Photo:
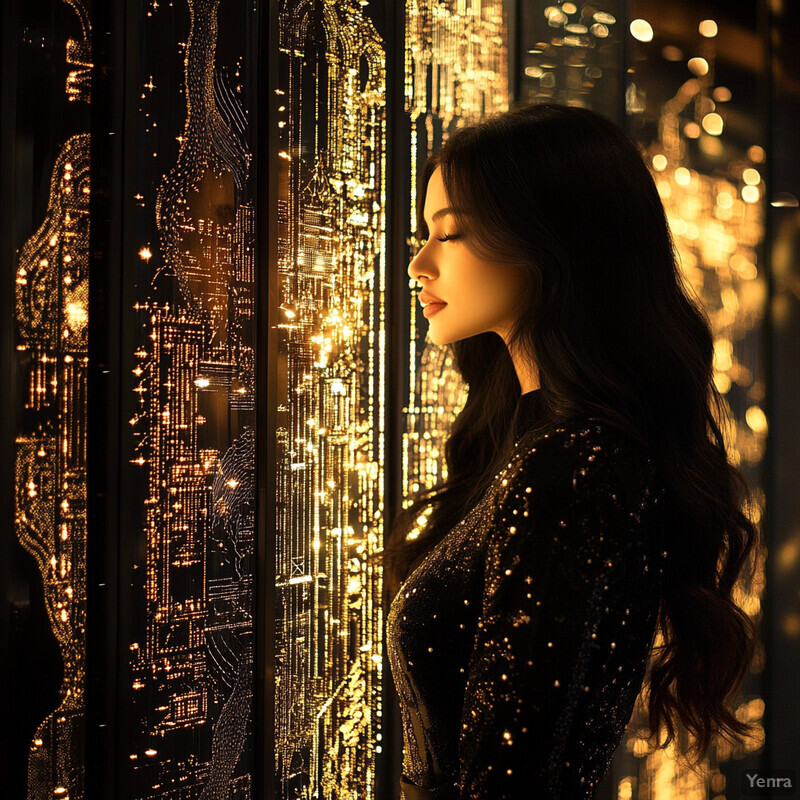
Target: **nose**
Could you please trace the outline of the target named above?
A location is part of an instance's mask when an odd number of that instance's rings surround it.
[[[435,279],[438,275],[438,271],[432,261],[430,254],[427,250],[427,242],[417,253],[411,261],[408,268],[408,274],[410,278],[419,282],[424,278],[430,280]]]

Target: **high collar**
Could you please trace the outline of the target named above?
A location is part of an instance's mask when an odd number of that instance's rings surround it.
[[[536,389],[520,395],[517,406],[514,422],[515,438],[520,436],[532,427],[538,420],[541,413],[541,389]]]

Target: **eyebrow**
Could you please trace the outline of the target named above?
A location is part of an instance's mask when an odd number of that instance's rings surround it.
[[[445,207],[435,212],[432,216],[431,221],[434,222],[440,218],[449,214],[452,215],[455,211],[455,209],[451,207]]]

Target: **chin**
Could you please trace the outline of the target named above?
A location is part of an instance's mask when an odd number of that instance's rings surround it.
[[[459,335],[455,334],[448,334],[441,332],[434,331],[430,325],[429,327],[427,336],[431,343],[438,346],[445,346],[464,339],[474,334]]]

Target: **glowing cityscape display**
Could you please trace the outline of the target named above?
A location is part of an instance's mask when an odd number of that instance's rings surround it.
[[[289,0],[280,6],[279,116],[278,345],[276,592],[276,784],[280,797],[364,800],[375,796],[375,759],[382,750],[382,556],[384,520],[386,338],[385,193],[385,56],[383,42],[359,2],[323,3]]]
[[[508,109],[508,36],[507,15],[502,0],[446,0],[407,0],[406,6],[405,51],[405,109],[411,124],[410,216],[408,232],[409,256],[413,257],[421,245],[416,236],[418,176],[426,158],[440,148],[447,135],[455,129]],[[454,368],[451,349],[432,344],[420,328],[421,314],[417,294],[420,287],[412,279],[408,309],[410,324],[408,405],[404,408],[405,430],[403,435],[402,486],[410,504],[410,494],[434,485],[445,478],[444,445],[452,422],[466,400],[466,388]],[[410,539],[419,534],[418,528],[410,531]]]
[[[62,144],[51,172],[47,210],[41,225],[20,249],[16,278],[15,320],[23,402],[22,421],[15,443],[15,529],[20,544],[34,559],[40,573],[46,610],[64,668],[57,707],[41,722],[31,742],[28,763],[28,798],[52,797],[79,800],[84,796],[84,763],[86,656],[86,409],[88,347],[90,135],[79,131]],[[68,100],[89,105],[92,38],[88,5],[80,0],[65,0],[80,20],[81,38],[67,40],[65,59],[68,75],[65,89]]]
[[[131,701],[137,722],[128,752],[134,798],[231,798],[247,800],[252,797],[254,535],[255,531],[254,226],[247,113],[241,100],[244,67],[240,56],[233,65],[220,64],[217,55],[219,34],[218,3],[201,0],[187,0],[190,24],[187,42],[179,44],[184,56],[183,89],[186,113],[182,130],[174,132],[180,149],[156,184],[135,195],[131,206],[154,216],[158,243],[140,242],[127,258],[138,267],[140,294],[133,307],[141,323],[132,372],[136,411],[129,421],[133,447],[129,462],[140,475],[144,543],[132,575],[133,604],[140,623],[128,648]],[[145,77],[140,107],[141,137],[168,123],[175,97],[158,98],[159,86],[178,81],[165,71]],[[173,13],[152,3],[151,18]]]

